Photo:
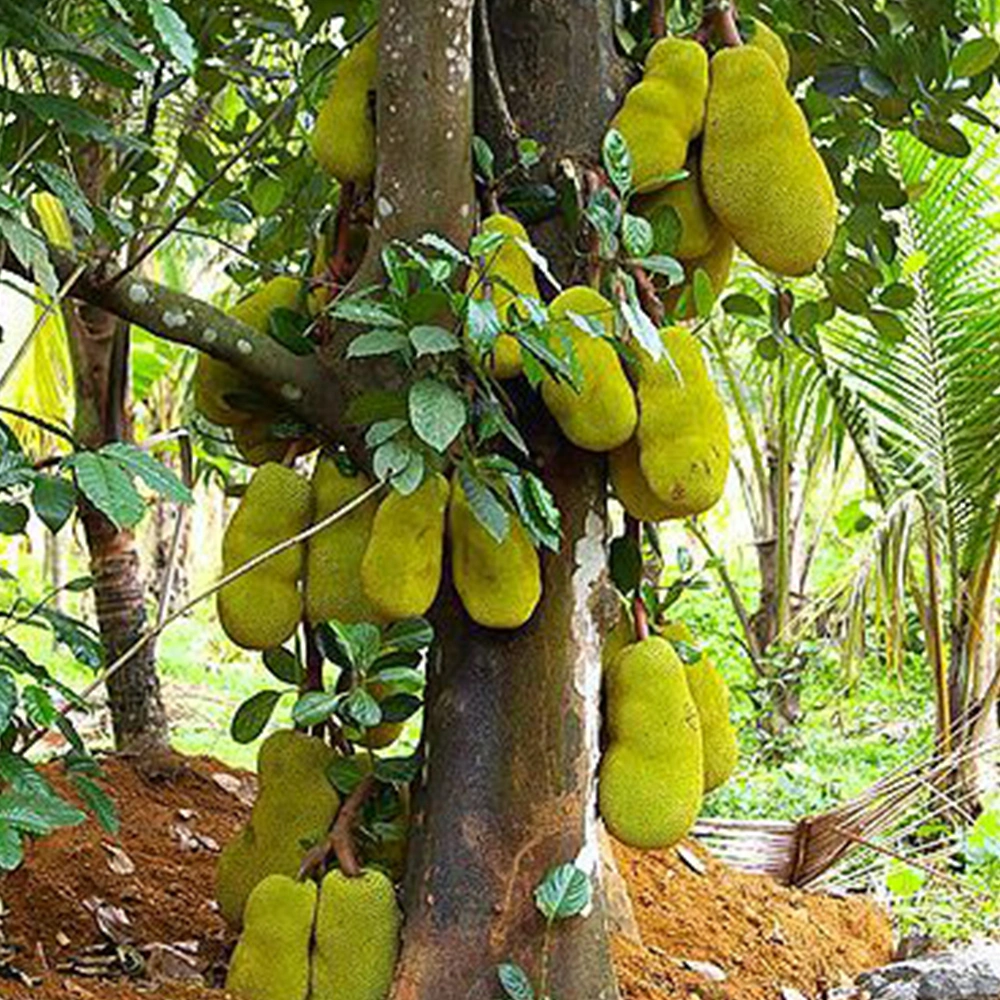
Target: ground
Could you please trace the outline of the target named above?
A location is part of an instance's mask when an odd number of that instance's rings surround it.
[[[248,814],[254,788],[253,776],[208,757],[175,757],[173,766],[142,775],[128,761],[110,758],[105,763],[121,813],[122,829],[117,839],[104,834],[93,822],[60,832],[32,846],[22,868],[0,880],[0,997],[16,1000],[136,1000],[151,996],[175,1000],[224,1000],[220,985],[232,939],[215,909],[212,894],[217,848],[238,830]],[[615,849],[632,900],[641,943],[616,936],[615,953],[623,1000],[779,1000],[782,988],[796,989],[810,998],[888,960],[892,934],[886,915],[862,898],[839,898],[784,889],[767,879],[732,872],[708,857],[700,847],[688,844],[685,851],[641,852]],[[15,976],[40,977],[41,984],[30,986]],[[192,978],[190,986],[173,981],[179,975]]]

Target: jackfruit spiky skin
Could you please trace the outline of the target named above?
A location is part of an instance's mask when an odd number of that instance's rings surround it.
[[[782,80],[787,82],[790,71],[790,58],[788,50],[780,36],[764,22],[754,17],[754,33],[748,44],[756,47],[767,53],[774,63]]]
[[[264,413],[255,414],[234,404],[227,397],[260,395],[252,380],[232,366],[205,354],[199,354],[194,380],[194,402],[199,412],[210,421],[220,426],[233,427],[274,413],[264,406]],[[242,300],[229,310],[229,315],[247,325],[261,335],[266,335],[271,312],[278,308],[295,309],[302,285],[298,280],[287,276],[279,276],[267,282],[258,290]]]
[[[716,666],[704,652],[696,663],[685,664],[688,686],[698,711],[701,726],[703,747],[704,789],[706,794],[725,783],[733,774],[738,764],[739,750],[736,732],[731,722],[729,710],[730,698],[728,686]],[[662,634],[665,638],[694,644],[696,640],[683,622],[670,622],[663,627]]]
[[[342,183],[351,182],[364,186],[372,180],[376,165],[376,134],[372,111],[373,99],[377,83],[378,57],[378,30],[371,30],[339,63],[328,95],[320,109],[311,138],[311,147],[316,160],[325,171]]]
[[[375,612],[364,593],[360,581],[361,564],[369,539],[378,502],[374,496],[348,514],[332,524],[307,542],[305,598],[307,618],[314,623],[335,619],[348,624],[372,620]],[[312,479],[315,506],[314,523],[331,514],[370,488],[371,480],[362,472],[352,475],[346,474],[335,459],[320,457]]]
[[[611,484],[615,495],[630,516],[640,521],[654,523],[669,519],[671,506],[663,501],[652,491],[643,474],[640,464],[638,446],[634,436],[625,444],[611,452],[609,456],[609,470]]]
[[[317,909],[312,967],[312,990],[309,1000],[385,1000],[391,987],[398,952],[401,916],[391,881],[380,871],[365,868],[357,878],[349,878],[338,870],[330,871],[322,881]]]
[[[771,57],[759,47],[746,46],[721,50],[713,58],[702,158],[702,184],[711,208],[739,246],[761,265],[783,275],[796,276],[811,272],[831,247],[837,220],[837,203],[834,188],[823,160],[814,147],[804,115],[788,91]]]
[[[449,490],[448,481],[438,473],[427,475],[417,490],[405,497],[395,490],[380,503],[375,515],[369,540],[361,564],[361,581],[366,596],[381,619],[391,621],[420,616],[428,611],[440,587],[445,514]]]
[[[267,560],[222,588],[217,594],[217,608],[220,622],[231,641],[245,648],[262,650],[279,646],[293,634],[302,616],[303,604],[298,588],[304,560],[304,545],[297,544]],[[228,573],[250,559],[305,529],[311,521],[312,495],[309,482],[290,469],[274,463],[267,463],[256,470],[238,507],[227,527],[222,542],[223,574]]]
[[[532,262],[516,240],[530,242],[527,232],[518,220],[499,212],[486,218],[481,226],[483,233],[501,233],[508,237],[507,241],[486,255],[484,267],[472,267],[467,281],[466,290],[474,299],[483,300],[489,293],[501,322],[507,322],[517,294],[540,299]],[[521,348],[516,338],[508,334],[500,334],[495,343],[489,370],[498,379],[513,379],[522,372]]]
[[[216,877],[216,894],[223,917],[234,928],[241,927],[248,898],[259,882],[271,875],[295,876],[308,848],[327,834],[339,807],[339,797],[326,776],[326,770],[335,758],[334,751],[320,739],[283,729],[267,737],[258,751],[258,794],[246,828],[221,852]]]
[[[317,901],[317,888],[313,882],[298,882],[282,875],[272,875],[260,882],[247,901],[245,926],[232,957],[225,988],[239,1000],[307,1000],[310,983],[310,947]]]
[[[721,226],[709,207],[701,190],[698,174],[697,160],[688,162],[689,177],[671,184],[654,193],[635,200],[635,213],[652,221],[657,212],[665,208],[672,208],[676,213],[681,225],[681,235],[672,255],[681,260],[691,260],[707,255],[717,239]]]
[[[669,176],[681,169],[686,159],[689,142],[700,134],[704,120],[709,71],[707,54],[700,44],[688,40],[669,38],[656,42],[647,56],[643,80],[629,90],[622,107],[612,120],[611,126],[621,132],[628,145],[633,160],[633,187],[640,194],[663,186]]]
[[[598,785],[600,812],[611,833],[624,844],[643,849],[671,847],[689,832],[700,810],[703,792],[702,736],[696,707],[688,689],[683,665],[668,640],[653,636],[622,649],[605,673],[608,747],[601,760]]]
[[[451,545],[451,565],[454,584],[467,613],[478,624],[495,629],[518,629],[530,619],[541,597],[542,587],[540,562],[538,553],[519,519],[511,516],[508,534],[502,543],[498,543],[477,519],[457,475],[453,477],[449,509],[449,534]]]
[[[566,437],[578,447],[597,452],[609,451],[622,445],[631,437],[637,423],[637,412],[634,394],[617,353],[611,343],[582,330],[566,316],[570,313],[598,318],[609,337],[614,333],[614,306],[594,289],[584,286],[577,286],[564,290],[549,306],[549,317],[559,323],[560,331],[572,342],[582,374],[582,383],[579,391],[571,384],[559,383],[546,374],[541,383],[542,398]]]
[[[670,288],[663,297],[663,304],[668,313],[676,315],[676,319],[690,319],[696,317],[697,311],[693,288],[694,278],[699,269],[704,271],[708,276],[712,290],[716,298],[721,295],[727,285],[735,253],[735,245],[730,235],[720,226],[713,246],[704,257],[683,261],[686,280],[684,284]],[[684,292],[687,292],[684,306],[680,314],[675,313]]]
[[[602,672],[607,671],[611,664],[622,650],[635,642],[635,630],[632,615],[626,607],[622,607],[617,621],[605,635],[601,651],[601,658]]]
[[[664,505],[668,517],[677,518],[691,516],[707,510],[719,500],[725,487],[730,455],[730,442],[725,411],[720,397],[709,376],[698,342],[690,332],[680,327],[670,327],[660,332],[667,355],[656,362],[646,359],[638,378],[638,392],[641,415],[637,435],[640,468],[648,486]]]

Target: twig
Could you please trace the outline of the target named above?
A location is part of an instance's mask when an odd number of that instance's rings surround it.
[[[642,307],[651,320],[658,328],[663,326],[665,321],[665,309],[662,301],[657,293],[654,283],[646,270],[639,265],[632,265],[631,270],[636,282],[639,300]]]
[[[520,130],[511,113],[499,72],[494,49],[488,9],[488,0],[477,0],[479,24],[479,34],[482,50],[484,69],[489,90],[508,139],[516,147],[520,139]]]
[[[358,861],[353,838],[353,828],[361,809],[374,787],[375,779],[374,774],[368,774],[359,783],[344,802],[339,811],[334,825],[326,839],[307,852],[300,866],[298,877],[303,880],[319,872],[325,867],[328,857],[332,852],[336,857],[340,868],[350,879],[361,875],[361,866]]]
[[[650,33],[653,38],[660,39],[664,37],[666,33],[666,7],[665,0],[650,0]]]

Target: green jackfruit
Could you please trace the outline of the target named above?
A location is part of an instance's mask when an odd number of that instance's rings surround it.
[[[688,687],[698,711],[703,743],[704,790],[706,794],[725,783],[738,766],[739,750],[736,732],[730,720],[729,707],[730,695],[726,682],[710,658],[703,652],[697,663],[685,664]],[[687,626],[681,622],[672,622],[662,628],[664,638],[695,644],[695,640]]]
[[[790,58],[788,50],[780,36],[761,20],[753,18],[754,32],[748,44],[756,47],[767,53],[774,63],[782,80],[787,81],[790,70]]]
[[[217,594],[217,610],[222,627],[233,642],[247,649],[269,649],[280,645],[292,635],[302,617],[303,605],[297,585],[304,563],[304,545],[298,544],[275,555],[222,588]],[[277,544],[301,532],[309,525],[312,511],[312,495],[308,481],[290,469],[274,463],[268,463],[257,469],[225,531],[222,544],[223,574],[228,573]]]
[[[667,355],[657,362],[646,359],[638,379],[640,415],[637,437],[642,474],[653,493],[662,501],[670,517],[679,518],[701,513],[715,504],[722,495],[727,477],[730,453],[728,426],[722,401],[710,378],[697,341],[690,332],[680,327],[670,327],[660,332]]]
[[[609,458],[610,481],[615,495],[630,516],[644,522],[658,522],[668,519],[671,515],[671,506],[660,499],[651,489],[642,472],[639,460],[639,451],[635,436],[625,444],[611,452]]]
[[[677,842],[689,832],[701,807],[703,788],[702,740],[697,710],[687,686],[683,665],[668,640],[654,636],[629,646],[619,653],[605,673],[608,746],[601,760],[598,785],[600,812],[613,837],[636,848],[664,848]]]
[[[361,580],[365,595],[381,618],[391,621],[424,615],[429,609],[440,587],[445,514],[449,490],[448,481],[437,472],[426,476],[419,488],[406,497],[394,490],[379,505],[375,515],[369,540],[361,564]]]
[[[199,354],[193,381],[195,406],[204,417],[220,426],[235,427],[248,421],[272,418],[276,410],[264,400],[254,381],[232,366],[205,354]],[[279,276],[267,282],[258,290],[242,300],[229,310],[229,315],[247,325],[261,335],[267,335],[270,313],[277,308],[295,309],[302,286],[300,281],[286,276]],[[240,402],[256,400],[261,402],[252,409],[241,408]]]
[[[621,132],[632,155],[634,189],[641,194],[664,186],[668,177],[684,167],[689,142],[701,133],[704,121],[709,71],[708,58],[704,48],[695,41],[670,38],[657,42],[647,55],[643,80],[629,90],[622,107],[612,120],[611,127]]]
[[[282,875],[272,875],[261,881],[252,892],[247,902],[244,928],[233,954],[226,981],[226,989],[240,1000],[307,1000],[310,984],[310,947],[317,901],[317,888],[313,882],[298,882]]]
[[[614,336],[614,306],[594,289],[584,286],[577,286],[564,290],[549,306],[549,317],[558,323],[560,331],[573,345],[582,375],[580,390],[570,384],[559,383],[546,374],[541,383],[542,398],[566,437],[580,448],[598,452],[609,451],[622,445],[631,437],[637,422],[636,404],[633,392],[615,348],[607,340],[584,331],[567,316],[571,313],[583,317],[594,316],[601,322],[608,337]]]
[[[392,744],[400,736],[405,723],[397,722],[383,721],[363,731],[359,731],[349,728],[345,732],[348,739],[353,743],[369,749],[382,749]],[[384,684],[374,679],[365,681],[364,688],[374,699],[380,703],[390,695],[390,689]]]
[[[830,249],[837,221],[837,200],[826,166],[814,147],[804,115],[788,91],[771,57],[759,47],[744,46],[719,51],[714,57],[702,156],[702,185],[712,209],[739,246],[761,265],[781,274],[793,276],[809,273]]]
[[[617,656],[625,647],[635,642],[635,629],[632,615],[627,607],[622,606],[618,619],[605,636],[601,651],[601,657],[602,673],[606,671]]]
[[[680,225],[680,233],[677,244],[672,251],[673,256],[681,260],[689,260],[702,257],[709,253],[718,237],[721,226],[709,207],[702,193],[698,176],[697,158],[688,161],[689,176],[665,187],[653,194],[637,199],[635,203],[635,213],[655,224],[657,215],[667,210],[673,210]]]
[[[311,538],[307,544],[305,599],[307,616],[310,622],[323,622],[332,619],[347,623],[370,621],[376,616],[362,589],[360,575],[362,561],[369,539],[378,502],[373,496],[350,513]],[[321,457],[316,466],[312,482],[315,505],[314,522],[323,519],[370,488],[372,482],[363,472],[347,475],[335,459]]]
[[[507,537],[499,544],[477,519],[457,475],[453,478],[449,508],[449,529],[453,581],[466,612],[477,624],[496,629],[517,629],[529,620],[541,597],[542,585],[539,555],[519,519],[511,517]]]
[[[223,917],[234,929],[241,926],[248,897],[258,883],[270,875],[295,876],[308,849],[327,834],[339,807],[339,797],[327,778],[326,771],[335,758],[334,751],[319,739],[284,729],[265,738],[258,752],[258,793],[247,827],[221,852],[216,877],[216,894]]]
[[[320,109],[311,138],[311,147],[316,160],[324,170],[342,183],[352,182],[366,186],[373,178],[376,164],[376,135],[373,111],[378,69],[378,30],[372,30],[339,62],[329,93]]]
[[[483,233],[502,233],[507,237],[507,241],[485,255],[484,267],[472,267],[465,289],[474,299],[482,300],[490,296],[502,323],[509,322],[517,294],[540,299],[532,261],[516,241],[531,243],[526,230],[515,218],[499,213],[486,217],[481,226]],[[521,350],[516,338],[508,334],[500,334],[495,344],[489,370],[498,379],[514,378],[522,372]]]
[[[402,919],[391,881],[383,873],[373,869],[364,869],[358,877],[351,879],[338,870],[330,871],[322,880],[316,917],[310,1000],[385,1000],[391,988],[399,946],[399,937]]]

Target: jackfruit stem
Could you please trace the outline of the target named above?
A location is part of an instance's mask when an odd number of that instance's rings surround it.
[[[665,0],[650,0],[650,33],[653,38],[658,39],[665,37],[666,33],[666,7]]]
[[[341,806],[333,826],[327,838],[307,852],[300,867],[298,877],[300,881],[315,876],[321,876],[331,853],[335,854],[340,870],[350,878],[360,877],[362,871],[353,838],[353,828],[363,806],[375,786],[375,776],[371,772],[362,779]]]
[[[653,282],[647,271],[639,265],[634,265],[631,269],[636,282],[637,290],[641,306],[657,328],[662,327],[665,322],[665,308]]]

